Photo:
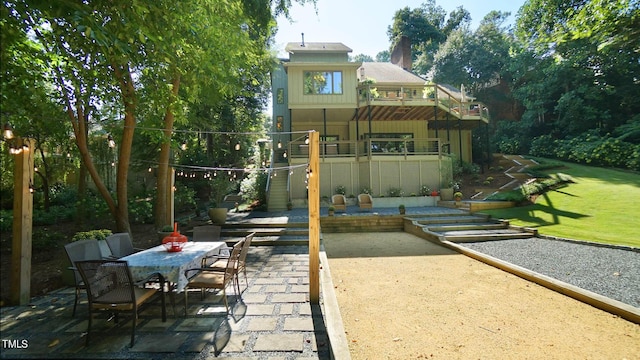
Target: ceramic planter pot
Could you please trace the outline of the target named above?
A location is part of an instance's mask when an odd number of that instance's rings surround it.
[[[208,214],[211,220],[214,225],[224,225],[226,221],[227,213],[228,209],[226,208],[211,208],[208,210]]]

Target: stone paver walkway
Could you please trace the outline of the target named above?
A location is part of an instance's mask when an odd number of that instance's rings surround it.
[[[313,306],[309,303],[308,246],[251,247],[248,258],[249,285],[239,300],[230,289],[230,302],[233,306],[232,316],[226,317],[224,306],[219,295],[210,292],[202,301],[199,290],[189,294],[188,314],[185,318],[183,294],[176,295],[176,317],[167,300],[169,316],[165,324],[160,319],[160,305],[152,304],[141,312],[134,346],[129,348],[131,321],[123,316],[118,325],[102,316],[95,321],[90,345],[85,347],[85,336],[87,325],[86,299],[79,305],[76,317],[72,317],[73,288],[65,288],[33,300],[30,306],[2,307],[0,328],[2,341],[0,358],[78,358],[137,359],[186,358],[193,359],[226,358],[261,359],[329,359],[329,343],[323,317],[322,304]],[[246,286],[241,276],[241,287]]]

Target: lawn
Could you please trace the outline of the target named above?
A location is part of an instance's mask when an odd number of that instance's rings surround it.
[[[574,164],[555,161],[552,162],[565,165],[561,168],[547,171],[547,173],[561,173],[570,175],[575,182],[562,188],[550,191],[537,198],[536,203],[528,206],[505,209],[483,211],[491,216],[508,220],[514,225],[536,228],[543,235],[596,242],[631,246],[640,248],[640,235],[637,228],[640,223],[640,175],[623,171]],[[541,158],[541,162],[549,162]]]

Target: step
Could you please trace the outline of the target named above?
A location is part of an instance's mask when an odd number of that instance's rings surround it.
[[[499,240],[522,239],[532,238],[536,236],[532,233],[517,231],[504,231],[506,232],[498,231],[451,231],[451,232],[442,233],[447,241],[456,242],[468,242],[491,241]]]
[[[292,235],[301,236],[308,236],[308,228],[291,228],[287,227],[283,228],[271,228],[256,227],[252,228],[240,228],[234,229],[224,228],[221,232],[221,236],[226,237],[242,237],[254,232],[256,233],[255,237],[274,236]]]
[[[462,216],[458,214],[457,216],[437,216],[425,218],[421,218],[415,219],[418,224],[426,225],[433,224],[453,224],[476,223],[485,223],[489,221],[487,217],[468,215],[462,215]]]
[[[444,225],[428,226],[428,229],[433,232],[443,233],[445,232],[458,231],[481,230],[496,230],[505,229],[509,226],[504,223],[468,223],[464,224],[458,224]]]
[[[255,236],[252,241],[250,246],[264,246],[297,245],[308,245],[309,240],[308,236],[275,235],[271,236],[267,235],[268,236]],[[229,245],[227,246],[231,246],[245,237],[242,236],[239,237],[235,236],[226,236],[221,239]]]

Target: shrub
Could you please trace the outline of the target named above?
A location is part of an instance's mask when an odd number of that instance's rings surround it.
[[[59,242],[66,239],[63,233],[53,231],[41,230],[35,230],[32,236],[32,246],[33,250],[41,250],[54,249],[59,247]]]
[[[344,186],[340,185],[337,185],[334,190],[335,194],[338,194],[345,195],[346,191],[346,188]]]
[[[266,191],[266,186],[268,178],[268,173],[260,171],[256,171],[250,173],[248,177],[243,180],[240,185],[240,189],[242,194],[242,197],[246,202],[251,203],[257,201],[261,204],[266,204],[266,200],[267,196]]]
[[[131,223],[140,224],[148,224],[153,223],[154,218],[153,209],[153,205],[151,199],[145,198],[138,198],[129,201],[128,207],[129,215],[129,219]]]
[[[420,188],[419,194],[422,196],[430,196],[432,191],[431,190],[427,185],[422,185]]]
[[[73,236],[71,240],[72,242],[87,239],[105,240],[107,236],[111,235],[112,231],[108,229],[100,229],[98,230],[94,230],[82,232],[78,232]]]
[[[372,195],[372,189],[370,187],[364,186],[363,188],[362,186],[361,193],[366,194]]]
[[[0,231],[5,232],[5,231],[9,231],[12,229],[13,213],[12,211],[6,210],[0,210]]]
[[[387,189],[387,195],[390,197],[400,197],[404,195],[404,193],[402,189],[394,187]]]

